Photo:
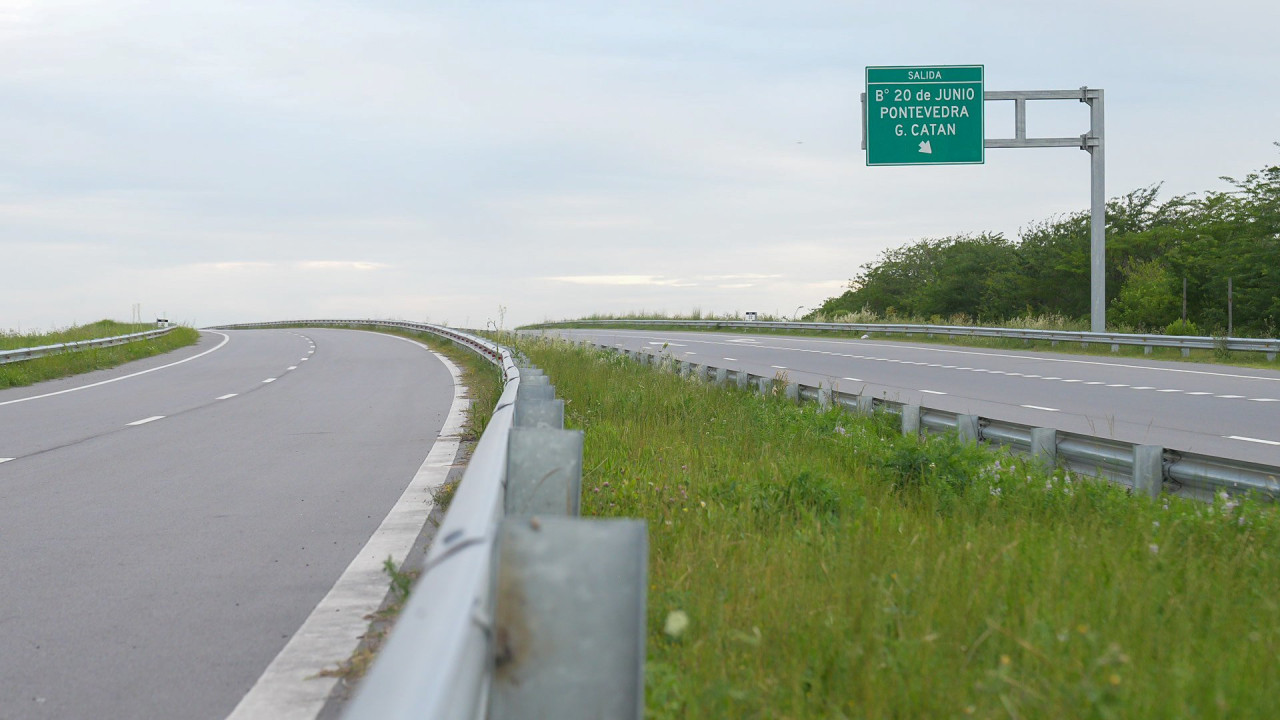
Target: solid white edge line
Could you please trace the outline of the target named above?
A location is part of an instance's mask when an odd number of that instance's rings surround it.
[[[229,399],[238,395],[238,393],[230,393],[216,398],[214,399],[219,400],[224,400]]]
[[[1033,405],[1028,404],[1024,404],[1019,407],[1050,412],[1060,412],[1059,409]]]
[[[151,416],[143,419],[128,423],[127,422],[127,426],[136,426],[141,425],[155,421],[160,419],[164,419],[165,416]]]
[[[1266,444],[1276,446],[1280,446],[1280,441],[1268,440],[1243,436],[1223,436],[1224,438],[1248,442]]]
[[[65,394],[100,386],[139,376],[185,363],[207,355],[223,347],[229,342],[230,336],[224,333],[216,331],[207,331],[224,337],[222,342],[210,349],[196,355],[171,363],[115,378],[59,391],[1,402],[0,406],[13,404]]]
[[[931,390],[921,389],[920,392],[928,394],[937,395],[946,395],[946,392]]]
[[[313,720],[322,710],[340,678],[317,676],[320,671],[348,659],[369,627],[366,617],[377,610],[389,591],[389,582],[382,565],[389,556],[398,568],[404,561],[435,506],[431,492],[446,480],[457,454],[469,400],[458,366],[420,343],[396,336],[378,333],[423,347],[444,363],[454,381],[454,397],[439,437],[400,498],[341,576],[234,709],[227,720]]]

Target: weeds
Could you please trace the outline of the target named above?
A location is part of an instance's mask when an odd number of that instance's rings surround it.
[[[891,422],[687,381],[598,352],[529,339],[519,347],[551,376],[566,404],[566,423],[586,430],[583,514],[647,518],[650,535],[646,711],[649,718],[884,717],[1271,717],[1280,683],[1272,669],[1280,643],[1280,521],[1272,505],[1223,497],[1212,506],[1165,496],[1154,502],[1129,496],[1124,488],[940,437],[902,439]],[[663,632],[678,617],[679,633]]]

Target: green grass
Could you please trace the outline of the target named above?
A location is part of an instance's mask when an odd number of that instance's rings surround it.
[[[1172,498],[1142,500],[1109,483],[1040,470],[1019,459],[945,438],[901,438],[891,417],[862,418],[698,383],[630,363],[614,355],[529,339],[518,346],[549,374],[566,403],[567,424],[586,429],[583,515],[642,517],[650,524],[647,715],[656,718],[921,718],[925,717],[1074,718],[1273,717],[1280,688],[1280,520],[1272,506],[1247,500],[1204,504]],[[669,616],[686,613],[688,629],[663,632]]]
[[[0,365],[0,389],[30,385],[34,383],[113,367],[132,361],[154,356],[193,344],[199,339],[199,333],[190,327],[177,327],[169,333],[152,339],[136,341],[110,347],[64,352],[33,359]],[[104,321],[92,325],[43,336],[25,335],[5,335],[6,340],[20,342],[35,338],[37,340],[15,347],[27,347],[126,334],[139,331],[134,326]]]
[[[14,331],[0,331],[0,351],[64,343],[116,336],[156,329],[154,324],[122,323],[110,320],[103,320],[90,324],[70,327],[45,333],[31,332],[25,333]]]
[[[1187,357],[1183,357],[1179,348],[1153,348],[1151,355],[1144,354],[1143,348],[1135,346],[1120,346],[1117,352],[1111,352],[1109,343],[1092,343],[1083,348],[1081,343],[1040,341],[1001,338],[928,336],[924,333],[909,335],[894,333],[743,328],[696,328],[661,324],[637,326],[620,319],[617,323],[589,324],[579,321],[530,325],[526,329],[565,328],[599,329],[604,328],[658,330],[689,332],[711,332],[750,335],[772,335],[845,339],[859,339],[868,334],[868,339],[916,344],[926,344],[1033,352],[1049,352],[1065,354],[1200,363],[1220,364],[1243,367],[1277,368],[1277,361],[1268,361],[1264,352],[1228,351],[1224,349],[1190,349]]]

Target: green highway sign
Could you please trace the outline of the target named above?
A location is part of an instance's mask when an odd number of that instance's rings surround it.
[[[980,164],[984,162],[984,90],[982,65],[866,67],[865,135],[867,165]]]

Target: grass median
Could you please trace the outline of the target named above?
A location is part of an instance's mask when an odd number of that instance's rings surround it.
[[[646,714],[655,718],[948,717],[1068,717],[1073,718],[1272,717],[1280,682],[1273,667],[1280,648],[1280,522],[1269,503],[1221,498],[1211,505],[1171,498],[1144,501],[1109,483],[1041,469],[1023,460],[944,437],[903,438],[891,417],[857,417],[680,378],[601,352],[527,338],[517,344],[552,380],[566,403],[567,424],[585,429],[583,515],[643,517],[651,527]]]
[[[199,332],[189,327],[180,326],[161,336],[108,347],[61,352],[29,360],[0,364],[0,389],[24,386],[47,380],[55,379],[118,366],[125,363],[161,354],[193,344],[199,339]],[[1,349],[12,349],[77,341],[122,335],[155,328],[103,321],[46,335],[4,335]]]

